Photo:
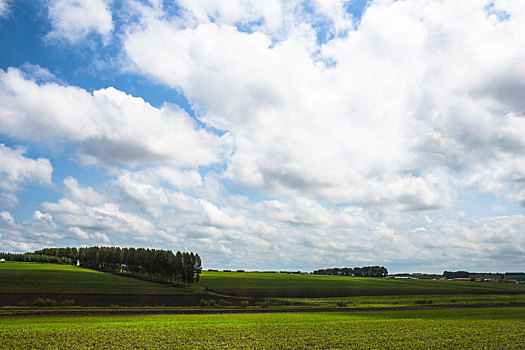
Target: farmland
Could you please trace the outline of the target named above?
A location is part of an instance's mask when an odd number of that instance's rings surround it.
[[[74,266],[66,265],[31,263],[9,262],[2,262],[0,265],[0,292],[9,292],[13,293],[26,292],[65,293],[103,293],[126,294],[169,294],[180,293],[181,289],[171,287],[167,285],[149,282],[127,277],[118,276]]]
[[[520,307],[525,301],[525,286],[487,283],[417,280],[398,280],[352,277],[223,272],[204,272],[200,284],[190,288],[180,288],[64,265],[2,262],[0,266],[0,297],[48,295],[60,297],[75,297],[86,302],[90,297],[99,296],[104,302],[93,307],[66,306],[54,307],[12,306],[0,308],[0,348],[33,349],[73,348],[78,349],[188,349],[221,349],[280,348],[284,349],[409,348],[521,349],[525,347],[525,307]],[[227,294],[250,297],[250,303],[241,307],[239,302],[199,306],[200,299],[221,301],[236,300]],[[108,300],[119,300],[115,304],[109,307]]]
[[[288,307],[301,307],[332,308],[338,306],[359,308],[366,307],[393,307],[431,305],[456,305],[479,304],[500,305],[525,303],[525,285],[514,285],[490,283],[422,280],[347,277],[339,276],[295,275],[247,272],[243,273],[231,272],[203,272],[201,280],[198,284],[183,288],[100,272],[69,265],[11,262],[2,262],[0,266],[0,305],[16,306],[24,302],[29,304],[38,297],[55,299],[59,304],[66,300],[75,300],[75,305],[86,306],[155,306],[159,305],[196,307],[200,305],[201,299],[228,300],[239,306],[243,297],[250,299],[249,308],[261,303],[266,299],[271,299],[267,305],[271,308]]]
[[[426,348],[453,349],[457,348],[480,349],[523,349],[525,345],[525,308],[503,309],[490,309],[426,310],[389,312],[277,314],[140,316],[4,318],[0,320],[0,342],[3,348],[34,349],[53,349],[60,348],[93,349],[149,348],[156,349],[206,349],[225,348],[232,349],[279,348],[283,349],[368,348]]]
[[[366,296],[375,295],[418,295],[441,294],[514,294],[525,293],[525,285],[515,285],[491,283],[429,280],[372,278],[333,276],[306,275],[244,272],[213,272],[203,271],[199,285],[215,292],[232,295],[256,297],[305,298]]]
[[[0,306],[11,305],[30,304],[39,298],[55,300],[59,305],[68,300],[74,300],[74,305],[87,306],[108,306],[112,305],[131,306],[143,306],[168,305],[172,306],[199,305],[200,295],[195,287],[179,288],[169,285],[140,280],[135,278],[120,276],[68,265],[13,262],[1,262],[0,267]]]

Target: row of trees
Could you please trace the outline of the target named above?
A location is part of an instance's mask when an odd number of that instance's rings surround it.
[[[444,271],[442,276],[448,279],[461,278],[470,278],[470,273],[466,271]]]
[[[349,276],[372,277],[385,277],[388,275],[388,271],[385,267],[381,266],[367,266],[363,267],[358,267],[350,268],[346,267],[340,268],[335,268],[321,269],[313,271],[312,274],[321,275],[330,275]]]
[[[521,281],[525,281],[525,272],[509,272],[501,273],[479,272],[457,271],[444,271],[442,276],[448,279],[461,278],[486,278],[491,279],[489,278],[496,279],[515,279]]]
[[[64,265],[69,264],[73,264],[73,261],[69,258],[64,257],[52,256],[38,254],[28,253],[22,254],[4,253],[0,253],[0,259],[5,259],[6,261],[29,262],[43,263],[64,264]]]
[[[174,252],[167,250],[136,248],[104,247],[95,246],[78,248],[73,247],[63,248],[47,248],[24,254],[5,254],[4,259],[18,261],[50,262],[54,263],[79,265],[87,268],[116,273],[124,273],[143,278],[179,283],[192,283],[198,281],[202,269],[200,256],[192,252]],[[41,256],[43,260],[26,260]]]

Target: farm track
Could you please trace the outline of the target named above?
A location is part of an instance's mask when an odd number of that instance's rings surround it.
[[[340,307],[293,308],[229,309],[203,309],[199,308],[185,309],[165,309],[159,308],[133,309],[129,310],[117,308],[98,309],[94,310],[84,309],[40,309],[0,310],[0,317],[23,316],[86,316],[149,315],[187,315],[218,314],[245,314],[256,313],[260,314],[279,313],[316,313],[339,312],[354,312],[395,311],[420,310],[467,309],[498,308],[525,307],[525,303],[509,303],[505,304],[483,304],[432,306],[408,306],[386,307],[348,307],[344,308]]]

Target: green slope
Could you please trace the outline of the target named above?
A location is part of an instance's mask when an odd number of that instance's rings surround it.
[[[248,272],[244,273],[232,272],[213,272],[203,271],[199,285],[215,292],[240,296],[263,297],[331,297],[377,295],[418,295],[441,294],[488,294],[525,293],[525,285],[503,284],[480,282],[471,282],[401,279],[367,278],[336,276],[329,276],[262,273]]]
[[[0,293],[99,293],[122,294],[169,294],[188,293],[189,291],[162,284],[149,282],[127,277],[118,276],[74,266],[49,264],[13,262],[0,262]]]

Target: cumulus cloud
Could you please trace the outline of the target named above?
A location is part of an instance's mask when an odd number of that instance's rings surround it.
[[[48,159],[43,158],[33,159],[25,157],[26,149],[22,147],[12,148],[8,147],[3,144],[0,144],[0,189],[11,191],[17,191],[24,182],[35,182],[41,184],[51,184],[51,180],[53,168]],[[13,198],[11,198],[9,202],[13,202]]]
[[[110,239],[109,238],[106,234],[98,232],[93,232],[95,233],[90,234],[84,231],[77,227],[72,227],[68,230],[75,234],[78,238],[85,241],[89,241],[90,244],[100,244],[102,245],[110,243]]]
[[[319,46],[315,24],[299,16],[287,35],[276,41],[271,30],[255,26],[253,32],[243,32],[234,23],[244,17],[228,18],[221,13],[238,13],[222,5],[199,2],[182,5],[198,20],[191,25],[165,19],[156,19],[130,30],[124,41],[125,51],[138,71],[170,86],[180,88],[196,108],[200,119],[210,125],[231,132],[236,149],[228,164],[226,176],[241,185],[280,195],[297,195],[305,193],[315,199],[357,204],[388,203],[409,210],[434,209],[448,206],[452,197],[450,175],[467,176],[473,165],[489,161],[500,162],[504,154],[522,157],[523,139],[518,136],[525,124],[520,114],[520,100],[512,97],[524,89],[521,46],[523,7],[514,2],[493,4],[510,15],[508,21],[496,20],[483,3],[468,0],[457,6],[454,2],[383,1],[370,3],[358,27],[351,26],[341,11],[341,2],[316,3],[315,11],[323,13],[348,31]],[[218,20],[210,22],[211,13],[216,13]]]
[[[9,10],[9,1],[11,0],[0,0],[0,18],[5,17]]]
[[[80,237],[78,230],[86,229],[96,232],[100,231],[113,232],[124,234],[128,234],[135,237],[147,237],[157,232],[155,225],[145,218],[139,215],[121,209],[118,203],[113,202],[90,187],[83,187],[79,186],[78,181],[71,177],[67,177],[64,181],[64,197],[55,202],[44,202],[42,206],[57,222],[68,227],[77,227],[71,231],[75,233]],[[98,239],[103,238],[99,234]]]
[[[58,236],[73,242],[108,244],[127,242],[198,250],[208,266],[311,268],[379,263],[414,270],[434,272],[444,269],[503,269],[519,266],[525,220],[512,209],[487,204],[486,213],[475,218],[455,209],[463,192],[486,193],[525,205],[525,105],[522,97],[525,93],[525,3],[521,1],[452,1],[369,1],[361,19],[351,17],[344,1],[180,1],[175,12],[165,1],[129,1],[121,6],[132,13],[132,18],[115,17],[125,72],[145,76],[184,95],[197,120],[173,104],[155,108],[143,100],[111,87],[92,92],[60,82],[42,67],[30,66],[0,72],[0,133],[21,140],[74,147],[82,165],[109,168],[104,186],[82,184],[73,176],[64,177],[61,199],[46,202],[25,222],[2,213],[2,245],[17,248],[39,246]],[[86,3],[53,1],[49,9],[77,6],[61,27],[51,9],[53,37],[70,42],[81,40],[92,32],[107,39],[114,31],[108,2],[97,1],[90,10],[106,14],[72,24],[68,20],[87,9]],[[12,209],[18,199],[11,193],[24,182],[39,182],[42,178],[0,171],[1,176],[11,179],[0,194],[0,205]]]
[[[24,252],[45,247],[54,246],[66,237],[62,230],[53,220],[49,214],[36,211],[31,218],[24,221],[16,220],[7,210],[0,213],[0,229],[2,233],[2,239],[0,242],[0,250],[5,251],[20,252]]]
[[[8,193],[0,192],[0,208],[3,209],[12,209],[16,207],[19,203],[19,201],[17,197],[13,194],[12,193]]]
[[[54,39],[64,40],[70,43],[75,43],[85,38],[88,34],[93,33],[106,37],[111,33],[114,27],[110,7],[113,0],[50,0],[48,7],[48,14],[53,29],[47,34],[47,38]]]
[[[53,218],[49,213],[43,213],[38,210],[34,212],[33,217],[34,220],[44,220],[50,222],[52,222]]]
[[[228,136],[219,137],[198,127],[193,119],[185,112],[175,106],[167,105],[159,109],[153,107],[140,98],[134,97],[113,88],[97,90],[92,93],[76,87],[60,85],[50,82],[39,84],[31,79],[25,78],[18,69],[10,68],[6,71],[0,71],[0,103],[3,107],[0,111],[0,133],[27,140],[51,143],[62,142],[71,143],[76,146],[81,160],[84,164],[123,165],[130,166],[161,163],[167,163],[178,166],[189,166],[208,165],[221,161]]]

